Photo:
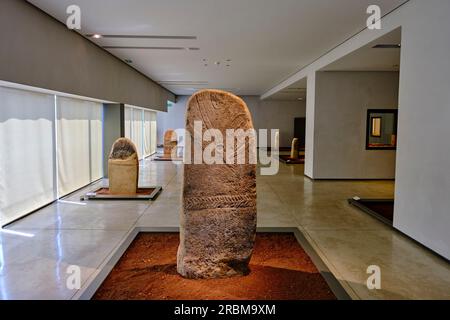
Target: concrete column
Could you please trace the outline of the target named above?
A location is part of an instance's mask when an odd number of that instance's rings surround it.
[[[305,175],[310,178],[314,179],[314,144],[315,122],[315,104],[316,90],[315,86],[316,78],[316,72],[311,72],[307,77],[307,84],[306,119],[306,126],[305,149]]]

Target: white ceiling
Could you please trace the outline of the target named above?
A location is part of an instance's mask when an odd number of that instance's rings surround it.
[[[401,44],[401,28],[399,28],[383,36],[361,48],[334,62],[322,69],[322,71],[399,71],[400,61],[401,48],[373,48],[377,45],[394,45]]]
[[[360,48],[323,68],[319,71],[399,71],[400,63],[401,48],[389,48],[387,49],[373,48],[377,45],[394,45],[401,44],[401,27]],[[303,78],[297,82],[267,98],[269,100],[286,100],[290,101],[301,100],[306,100],[307,79]]]
[[[28,0],[33,4],[63,22],[67,19],[66,8],[76,2],[82,9],[82,34],[197,36],[195,40],[157,39],[119,39],[113,38],[91,39],[101,46],[165,47],[199,48],[199,50],[155,50],[133,49],[107,49],[121,59],[132,59],[132,66],[169,89],[177,94],[191,94],[199,88],[214,88],[225,89],[241,95],[260,95],[323,54],[341,43],[364,28],[368,16],[365,11],[369,5],[379,4],[384,15],[406,1],[403,0],[221,0]],[[232,60],[227,68],[227,58]],[[222,62],[219,66],[214,65],[216,61]]]
[[[307,80],[308,79],[304,78],[303,79],[284,89],[267,98],[267,100],[274,100],[295,101],[306,101],[306,96]]]

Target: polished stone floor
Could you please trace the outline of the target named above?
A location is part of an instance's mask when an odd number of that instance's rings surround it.
[[[355,196],[377,198],[388,198],[393,196],[395,183],[387,181],[313,181],[303,176],[303,165],[288,166],[281,164],[280,171],[277,176],[257,176],[258,204],[258,227],[298,227],[353,299],[450,299],[450,264],[399,233],[347,204],[346,199]],[[147,160],[142,163],[140,181],[141,185],[162,185],[164,190],[156,202],[97,201],[79,202],[80,196],[94,187],[82,190],[59,202],[49,206],[9,226],[5,232],[0,233],[0,299],[73,299],[80,295],[80,291],[68,289],[66,284],[68,277],[68,266],[75,265],[81,268],[82,290],[86,287],[132,229],[136,227],[177,227],[181,201],[182,165],[176,165],[169,162],[153,162]],[[368,275],[366,271],[370,265],[378,265],[381,269],[381,290],[369,290],[366,285]]]

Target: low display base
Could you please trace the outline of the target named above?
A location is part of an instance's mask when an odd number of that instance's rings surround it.
[[[328,272],[323,273],[323,266],[318,267],[299,243],[294,233],[258,233],[254,251],[250,264],[250,274],[246,276],[222,279],[196,280],[185,279],[178,274],[176,268],[177,249],[179,244],[179,233],[139,233],[93,296],[94,300],[218,300],[336,300],[337,297],[324,277],[331,276]]]
[[[176,158],[161,156],[157,156],[152,159],[154,161],[161,161],[159,162],[166,161],[183,161],[183,158]]]
[[[286,164],[304,164],[305,162],[304,156],[297,159],[293,159],[288,155],[280,155],[279,157],[280,161]]]
[[[350,204],[369,214],[379,220],[391,226],[393,225],[394,199],[361,199],[356,197],[348,200],[349,204]]]
[[[146,187],[138,188],[136,195],[127,195],[111,194],[109,188],[105,187],[100,188],[94,191],[88,193],[81,197],[80,201],[89,200],[155,200],[162,190],[162,187],[158,186],[152,187]]]

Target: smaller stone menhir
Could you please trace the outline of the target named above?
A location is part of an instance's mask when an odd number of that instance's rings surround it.
[[[292,142],[291,153],[290,158],[293,159],[299,159],[299,140],[298,138],[294,138]]]
[[[109,158],[108,163],[109,187],[110,194],[123,195],[132,195],[137,193],[139,173],[139,161],[136,147],[132,141],[126,138],[120,138],[113,144]]]
[[[169,158],[173,157],[173,153],[175,150],[175,153],[178,146],[178,142],[177,135],[175,131],[170,129],[165,132],[164,137],[164,157]]]

